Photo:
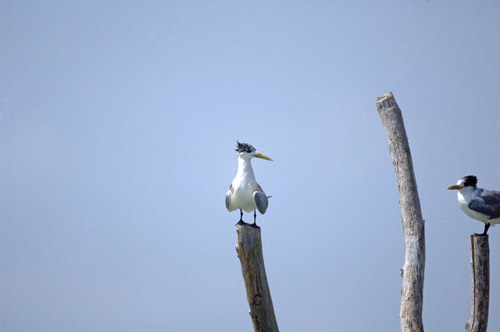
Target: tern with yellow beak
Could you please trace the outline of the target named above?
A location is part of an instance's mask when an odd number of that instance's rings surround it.
[[[459,205],[463,212],[472,218],[485,223],[483,235],[486,235],[491,223],[492,224],[500,224],[500,192],[498,191],[477,188],[477,176],[470,175],[459,179],[456,185],[452,185],[446,189],[451,190],[458,190],[457,196]]]
[[[240,210],[240,219],[238,224],[244,223],[243,219],[243,211],[248,212],[254,212],[254,221],[253,226],[258,227],[256,224],[256,209],[262,214],[266,212],[268,205],[268,198],[259,184],[257,183],[251,163],[251,159],[255,157],[272,161],[270,157],[266,156],[259,152],[251,144],[237,142],[237,146],[236,150],[238,157],[238,168],[236,176],[233,180],[227,192],[225,201],[228,211]]]

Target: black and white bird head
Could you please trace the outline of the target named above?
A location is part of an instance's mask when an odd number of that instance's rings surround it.
[[[456,185],[453,185],[447,188],[449,190],[459,190],[459,191],[465,188],[471,190],[473,190],[477,188],[477,177],[472,175],[468,175],[459,179]]]
[[[237,147],[235,150],[237,153],[238,157],[243,159],[245,160],[249,160],[255,157],[271,161],[273,161],[271,158],[257,151],[256,148],[251,145],[247,143],[242,143],[238,141],[237,142]]]

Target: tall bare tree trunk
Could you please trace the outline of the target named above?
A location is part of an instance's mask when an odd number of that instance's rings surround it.
[[[400,205],[405,243],[405,262],[401,272],[403,280],[401,295],[400,319],[402,332],[424,332],[422,316],[425,261],[425,240],[424,221],[422,216],[416,181],[414,173],[410,149],[401,112],[392,93],[387,93],[376,99],[377,108],[385,130],[388,141],[390,153],[395,170],[398,185]]]
[[[473,282],[472,289],[472,294],[471,313],[470,318],[465,327],[467,332],[486,332],[488,320],[489,300],[489,248],[488,235],[477,234],[473,234],[470,236],[471,242],[471,252],[472,278]]]
[[[267,279],[264,263],[262,250],[261,233],[260,228],[245,224],[237,224],[238,241],[236,247],[236,251],[241,263],[243,276],[245,283],[250,312],[255,332],[279,332]]]

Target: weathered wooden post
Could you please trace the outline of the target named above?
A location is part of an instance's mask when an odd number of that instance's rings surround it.
[[[395,170],[398,185],[403,228],[405,243],[405,262],[401,272],[403,280],[401,295],[400,319],[402,332],[424,332],[422,316],[425,261],[425,240],[424,221],[422,216],[416,181],[414,173],[410,149],[401,112],[392,93],[387,93],[376,99],[377,108],[385,130],[388,141],[390,153]]]
[[[486,332],[487,328],[489,304],[489,248],[488,235],[478,234],[473,234],[470,236],[471,242],[471,249],[472,281],[472,292],[471,313],[470,318],[465,327],[467,332]]]
[[[245,284],[250,311],[251,316],[255,332],[279,332],[267,279],[264,263],[262,250],[261,229],[247,224],[237,224],[238,242],[237,240],[236,251],[241,263],[243,276]]]

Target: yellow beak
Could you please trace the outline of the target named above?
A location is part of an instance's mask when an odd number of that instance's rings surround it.
[[[271,161],[274,161],[271,158],[261,153],[257,153],[255,156],[255,157]]]
[[[461,188],[461,187],[457,185],[453,185],[445,189],[450,190],[460,190]]]

